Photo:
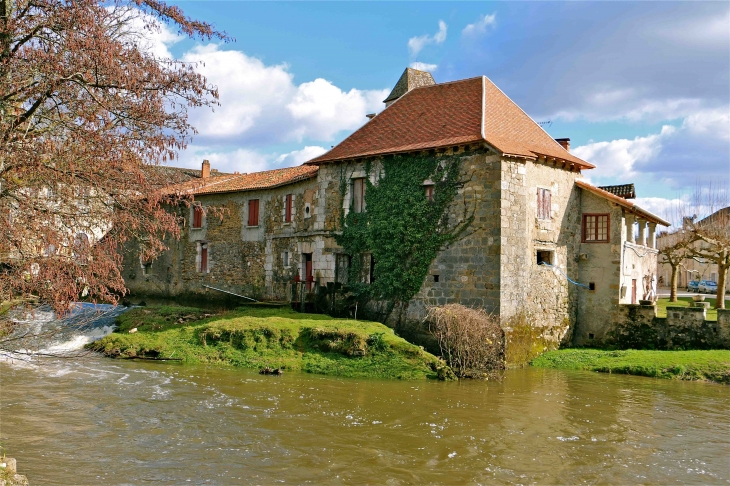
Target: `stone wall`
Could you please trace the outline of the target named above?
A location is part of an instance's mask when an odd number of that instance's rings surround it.
[[[324,239],[316,237],[315,226],[318,218],[313,209],[319,204],[316,180],[312,179],[280,187],[275,189],[218,194],[200,195],[195,199],[205,210],[202,228],[191,228],[193,208],[183,207],[175,209],[185,221],[180,239],[167,241],[168,250],[164,252],[146,268],[139,258],[139,242],[130,242],[124,251],[123,274],[127,287],[133,294],[165,296],[203,296],[207,298],[228,298],[225,294],[206,289],[206,285],[257,298],[286,298],[285,285],[280,283],[301,272],[301,252],[311,252],[321,259]],[[259,199],[259,225],[248,226],[248,202],[252,199]],[[287,194],[293,194],[292,222],[284,222],[284,199]],[[208,246],[208,268],[204,273],[200,267],[200,248],[203,243]],[[289,266],[285,268],[282,260],[284,251],[289,251]]]
[[[510,339],[513,346],[531,347],[531,352],[526,354],[527,358],[544,350],[556,348],[562,343],[570,340],[576,317],[576,290],[565,278],[577,279],[577,265],[574,258],[580,241],[576,239],[576,231],[580,226],[580,192],[574,185],[577,174],[551,164],[515,159],[503,159],[501,174],[501,276],[500,313],[508,335],[508,356],[516,356],[510,350]],[[548,189],[551,198],[548,218],[538,219],[538,189]],[[518,342],[528,334],[510,332],[511,328],[526,325],[533,327],[535,332],[529,333],[531,342]],[[548,252],[551,266],[538,264],[538,252]]]
[[[641,305],[623,304],[618,306],[610,329],[602,340],[596,342],[596,344],[624,349],[664,349],[668,350],[691,349],[730,349],[730,310],[718,309],[718,321],[706,321],[706,307],[667,307],[667,318],[656,317],[656,305]]]

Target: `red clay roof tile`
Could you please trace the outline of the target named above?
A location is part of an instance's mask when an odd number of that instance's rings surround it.
[[[315,177],[319,168],[315,166],[297,166],[294,167],[244,174],[223,175],[207,179],[199,179],[168,187],[167,192],[172,193],[202,195],[209,194],[245,191],[274,188]]]
[[[534,158],[545,156],[573,163],[580,168],[593,168],[593,165],[569,153],[486,77],[480,77],[412,89],[330,151],[305,163],[313,165],[365,156],[390,154],[484,141],[503,154]]]

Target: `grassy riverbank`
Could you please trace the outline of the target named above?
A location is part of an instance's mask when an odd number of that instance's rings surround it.
[[[216,363],[257,369],[266,367],[348,377],[366,377],[400,379],[437,378],[437,369],[444,365],[436,357],[396,336],[391,329],[379,323],[332,318],[322,315],[297,313],[287,308],[259,308],[249,307],[218,313],[195,308],[160,306],[133,309],[119,316],[117,332],[87,346],[110,357],[121,358],[132,358],[136,357],[181,359],[183,363]]]
[[[547,368],[582,370],[635,375],[662,378],[688,380],[704,380],[730,384],[730,350],[666,351],[636,350],[610,351],[591,349],[563,349],[545,353],[532,361],[531,366]]]

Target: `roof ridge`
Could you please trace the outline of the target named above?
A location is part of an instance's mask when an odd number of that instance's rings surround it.
[[[487,80],[501,93],[525,115],[528,119],[550,138],[554,143],[554,144],[567,153],[570,153],[561,145],[541,126],[536,122],[522,109],[520,105],[513,100],[495,83],[485,75],[486,76],[482,76]],[[539,153],[533,151],[536,155]]]

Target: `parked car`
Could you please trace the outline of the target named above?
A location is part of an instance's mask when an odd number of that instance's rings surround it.
[[[708,280],[704,280],[699,283],[698,287],[698,291],[702,293],[706,293],[715,294],[717,291],[717,283],[713,281]]]
[[[688,282],[687,287],[687,291],[690,292],[699,292],[699,281],[695,280],[692,280]]]

